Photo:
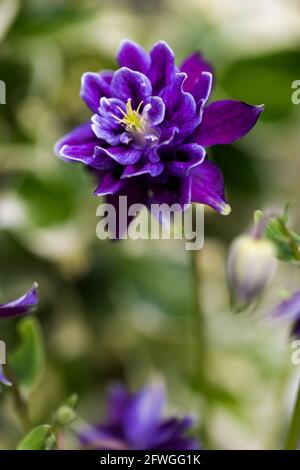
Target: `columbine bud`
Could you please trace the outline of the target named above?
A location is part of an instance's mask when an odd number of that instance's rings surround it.
[[[240,307],[244,307],[248,305],[253,301],[258,298],[270,282],[275,272],[277,261],[276,261],[274,244],[265,239],[257,238],[245,235],[236,238],[233,242],[230,248],[227,264],[227,273],[230,286],[235,304]]]

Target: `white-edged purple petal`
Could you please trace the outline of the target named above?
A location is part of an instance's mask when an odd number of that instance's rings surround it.
[[[127,166],[124,171],[121,177],[122,179],[127,178],[129,178],[145,174],[149,174],[151,177],[155,177],[159,175],[163,172],[164,168],[164,164],[161,162],[155,162],[157,163],[148,162],[145,163],[141,162],[135,163],[137,164]]]
[[[202,120],[200,125],[193,135],[195,141],[201,145],[207,147],[219,144],[230,144],[244,136],[253,128],[264,108],[263,106],[253,106],[240,101],[228,100],[219,101],[209,104],[204,110]]]
[[[197,144],[186,144],[174,152],[174,156],[172,160],[167,163],[166,166],[168,173],[174,176],[182,177],[186,176],[190,173],[192,169],[199,165],[204,161],[206,152],[204,148]]]
[[[165,115],[165,106],[163,101],[160,97],[154,96],[155,97],[151,97],[149,101],[143,110],[143,115],[152,126],[155,126],[161,124],[164,119]]]
[[[113,75],[113,71],[103,71],[105,72],[98,73],[88,72],[83,74],[81,81],[81,85],[80,96],[82,99],[93,112],[97,112],[99,105],[101,97],[110,97],[111,93],[110,89],[110,85]]]
[[[135,71],[137,71],[147,75],[150,65],[150,56],[140,45],[133,41],[129,40],[123,40],[120,46],[119,50],[117,54],[117,59],[120,67],[126,67]]]
[[[180,131],[179,135],[182,140],[194,130],[200,122],[200,116],[197,112],[196,102],[191,94],[184,91],[183,84],[186,78],[186,74],[182,73],[177,73],[171,84],[162,91],[161,95],[166,107],[165,123],[170,127],[177,127]]]
[[[13,301],[4,304],[0,304],[0,318],[5,318],[23,315],[30,313],[33,308],[37,305],[38,301],[37,294],[37,290],[38,284],[34,283],[30,290],[29,290],[21,297]]]
[[[210,72],[202,72],[200,76],[193,89],[192,94],[198,106],[200,103],[202,107],[207,101],[211,93],[213,76]]]
[[[149,74],[153,89],[153,95],[159,94],[159,92],[171,82],[176,72],[174,52],[172,50],[164,41],[160,41],[155,44],[150,52],[151,62]]]
[[[123,67],[115,72],[111,85],[112,92],[113,96],[120,99],[126,103],[128,99],[132,99],[132,104],[133,110],[137,108],[141,102],[146,102],[152,93],[152,89],[151,84],[147,76],[139,72],[131,70],[127,67]]]
[[[103,196],[112,195],[119,192],[123,187],[124,183],[120,178],[119,174],[115,174],[115,172],[113,171],[109,171],[106,173],[104,173],[102,177],[100,182],[94,192],[95,197],[96,196]]]
[[[97,154],[99,158],[101,155],[109,157],[116,162],[121,165],[132,165],[138,162],[142,155],[142,150],[132,148],[128,146],[118,146],[120,147],[98,148],[97,150]]]
[[[91,126],[93,131],[97,138],[104,140],[109,144],[113,146],[120,144],[121,140],[121,136],[123,132],[123,129],[120,125],[117,118],[122,119],[123,115],[122,116],[121,108],[125,113],[125,104],[121,100],[114,98],[106,99],[108,98],[101,98],[100,102],[100,106],[97,113],[93,115],[91,119],[92,123]]]
[[[208,160],[207,160],[202,163],[191,170],[190,174],[192,178],[192,192],[191,197],[193,202],[205,204],[211,207],[223,215],[228,215],[231,211],[230,207],[227,203],[224,192],[224,181],[222,173],[218,167]]]
[[[186,58],[181,65],[180,68],[181,71],[187,74],[187,79],[184,84],[184,90],[192,93],[196,84],[201,76],[202,72],[208,72],[213,75],[213,68],[211,64],[204,59],[200,52],[196,52]]]

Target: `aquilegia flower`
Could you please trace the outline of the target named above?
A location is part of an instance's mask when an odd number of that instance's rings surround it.
[[[121,45],[117,57],[120,68],[115,71],[105,71],[98,73],[85,73],[82,78],[81,97],[93,113],[91,120],[70,132],[56,144],[55,151],[63,160],[80,162],[93,169],[99,181],[94,195],[107,197],[107,202],[113,204],[118,211],[118,196],[127,195],[129,204],[140,203],[150,208],[151,204],[179,204],[182,208],[192,202],[207,204],[223,215],[231,211],[225,198],[223,177],[218,167],[206,158],[206,148],[218,144],[229,144],[241,138],[251,130],[263,110],[263,106],[252,106],[241,101],[225,100],[207,104],[211,91],[213,78],[212,67],[196,52],[184,60],[180,67],[176,67],[174,53],[166,43],[161,41],[155,44],[149,54],[136,43],[126,40]]]
[[[193,424],[193,420],[189,417],[179,418],[162,418],[161,414],[166,399],[163,387],[157,384],[152,384],[133,394],[128,393],[121,385],[116,385],[110,389],[108,397],[107,416],[103,424],[85,427],[79,431],[80,442],[86,448],[104,450],[199,450],[199,443],[193,438],[187,437],[186,433]]]
[[[0,318],[18,316],[28,314],[32,309],[32,308],[36,306],[38,301],[37,296],[37,283],[34,283],[30,290],[26,292],[23,296],[13,301],[4,304],[0,304]]]
[[[284,300],[275,307],[271,314],[274,319],[280,320],[289,321],[292,326],[291,335],[300,340],[300,291],[297,291],[292,295],[288,298]]]
[[[34,283],[30,290],[26,292],[23,296],[15,300],[5,304],[0,304],[0,318],[8,318],[28,314],[37,304],[38,299],[37,298],[37,283]],[[7,385],[11,385],[10,381],[5,377],[1,363],[0,365],[0,383]]]

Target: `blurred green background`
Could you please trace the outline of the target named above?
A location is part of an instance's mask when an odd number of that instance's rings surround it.
[[[225,449],[280,448],[291,408],[299,369],[290,363],[291,349],[285,328],[272,325],[266,320],[265,309],[276,302],[278,286],[294,290],[299,287],[300,279],[296,269],[279,266],[278,275],[265,302],[254,316],[235,315],[230,311],[224,264],[229,241],[251,226],[253,210],[282,206],[288,201],[294,203],[294,227],[300,229],[299,147],[300,106],[291,104],[292,82],[300,77],[300,3],[296,0],[114,0],[50,0],[0,0],[0,79],[6,83],[6,105],[0,105],[0,294],[2,302],[20,296],[35,280],[39,282],[40,305],[37,314],[46,340],[47,366],[41,380],[29,400],[34,423],[45,422],[56,405],[70,393],[77,392],[80,398],[79,413],[86,421],[102,417],[105,387],[110,381],[121,380],[136,388],[156,376],[164,378],[169,389],[169,412],[199,414],[206,447]],[[225,218],[207,210],[205,222],[205,246],[199,258],[202,281],[200,294],[205,311],[209,351],[207,371],[210,381],[200,394],[191,389],[185,378],[188,358],[188,319],[191,306],[191,281],[187,254],[181,241],[128,241],[112,243],[96,239],[96,209],[100,200],[92,196],[94,183],[83,167],[64,163],[52,154],[55,141],[72,128],[88,119],[89,112],[79,97],[80,76],[85,72],[116,67],[115,53],[122,38],[131,38],[149,49],[158,39],[165,39],[176,53],[178,63],[194,50],[200,50],[215,65],[216,79],[213,99],[232,98],[267,106],[264,115],[252,133],[234,146],[218,146],[209,153],[223,170],[232,214]],[[0,394],[0,448],[12,448],[20,436],[20,429],[6,394]],[[6,341],[9,349],[17,345],[16,320],[1,322],[0,337]]]

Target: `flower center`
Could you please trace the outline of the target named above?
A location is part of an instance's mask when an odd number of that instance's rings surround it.
[[[124,118],[120,118],[116,116],[113,117],[118,121],[119,124],[123,125],[128,132],[133,132],[144,133],[145,129],[145,125],[146,123],[144,118],[139,112],[142,105],[143,101],[140,102],[136,110],[132,110],[131,98],[128,98],[126,105],[126,113],[119,107],[118,108],[122,114]]]

